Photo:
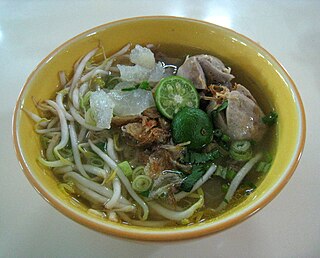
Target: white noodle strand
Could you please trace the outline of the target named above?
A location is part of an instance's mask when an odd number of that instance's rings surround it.
[[[105,206],[107,209],[111,209],[115,207],[115,206],[118,202],[120,198],[121,194],[121,184],[119,179],[117,178],[119,177],[115,177],[113,180],[113,195],[109,201],[105,204]]]
[[[180,221],[184,219],[188,218],[193,215],[196,210],[203,206],[204,202],[204,200],[203,196],[200,196],[199,200],[189,208],[183,211],[174,211],[166,208],[161,205],[155,201],[152,201],[148,202],[149,206],[153,209],[159,214],[164,217],[171,220]]]
[[[54,147],[57,145],[59,140],[60,136],[59,134],[55,134],[50,141],[47,148],[46,152],[46,156],[47,160],[52,161],[54,161],[56,159],[53,152]]]
[[[78,141],[79,143],[83,142],[83,141],[85,138],[87,133],[87,129],[85,127],[81,126],[80,131],[78,135]]]
[[[66,75],[64,71],[60,71],[59,74],[60,85],[64,87],[67,83],[67,79]]]
[[[84,177],[89,178],[89,177],[82,165],[81,159],[78,147],[78,142],[76,133],[74,123],[75,122],[71,121],[69,126],[70,134],[70,138],[72,149],[74,159],[76,166],[78,170]]]
[[[54,127],[56,128],[42,129],[35,129],[35,132],[39,134],[45,134],[51,132],[60,132],[61,128],[59,127]]]
[[[49,122],[48,120],[47,122],[47,119],[42,118],[39,116],[25,109],[23,109],[28,115],[31,119],[37,123],[40,123],[38,124],[42,127],[47,127],[47,126]],[[46,120],[41,122],[40,122],[41,120]]]
[[[63,98],[64,96],[67,92],[64,93],[61,91],[57,93],[56,100],[57,105],[58,105],[63,112],[67,120],[72,121],[74,121],[74,119],[66,110],[63,103]]]
[[[97,193],[110,199],[112,197],[113,193],[113,191],[105,186],[103,186],[97,183],[92,181],[85,178],[79,174],[75,172],[68,172],[70,173],[66,173],[63,178],[65,180],[69,178],[85,187],[90,189],[91,190],[96,192]],[[119,202],[126,205],[131,205],[131,203],[126,199],[122,196],[119,198]]]
[[[89,139],[89,143],[93,151],[105,161],[110,167],[110,168],[115,170],[119,178],[131,196],[142,208],[144,212],[143,218],[141,219],[145,220],[148,218],[149,210],[148,206],[147,205],[137,194],[132,188],[131,184],[128,179],[120,168],[118,168],[116,163],[109,156],[103,152],[95,145]]]
[[[109,173],[109,171],[98,167],[92,166],[94,165],[83,164],[83,167],[86,171],[87,172],[94,175],[104,179],[106,178],[108,173]]]
[[[98,49],[99,48],[96,48],[92,50],[83,58],[82,59],[77,66],[75,70],[74,77],[73,75],[72,82],[70,88],[69,95],[70,99],[72,97],[73,91],[75,88],[87,63],[96,53]]]
[[[115,150],[114,146],[114,142],[112,138],[108,138],[107,141],[107,152],[110,157],[117,163],[119,161],[118,156]]]
[[[47,103],[55,109],[58,114],[60,122],[61,130],[61,139],[59,143],[54,149],[54,153],[58,156],[60,156],[60,154],[58,152],[58,151],[66,146],[68,142],[69,138],[69,134],[68,130],[66,117],[65,117],[63,112],[55,102],[51,100],[46,100]]]
[[[78,110],[80,109],[79,98],[79,88],[77,87],[75,87],[73,91],[71,101],[72,99],[73,106],[76,107],[74,108]]]
[[[70,111],[75,120],[82,126],[89,130],[96,131],[100,131],[104,129],[100,128],[94,126],[88,125],[85,121],[85,120],[78,112],[73,106],[70,106]]]
[[[84,82],[90,80],[90,79],[98,74],[108,75],[109,73],[108,71],[111,66],[113,62],[112,58],[111,60],[107,61],[107,63],[104,62],[104,63],[99,66],[95,68],[94,69],[83,76],[81,77],[80,82]]]
[[[232,198],[235,192],[239,186],[244,177],[248,174],[253,166],[262,158],[262,153],[258,153],[243,166],[238,172],[232,181],[225,196],[224,201],[220,204],[216,210],[219,211],[225,208],[227,204]]]
[[[114,58],[125,54],[130,48],[131,44],[129,43],[126,45],[120,50],[114,54],[109,57],[109,59],[113,59]]]

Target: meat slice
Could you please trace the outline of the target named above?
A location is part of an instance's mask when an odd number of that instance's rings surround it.
[[[178,75],[188,79],[192,81],[196,89],[206,89],[207,85],[214,84],[224,85],[230,87],[231,85],[230,81],[235,77],[227,71],[228,70],[220,59],[210,55],[206,55],[202,54],[203,55],[198,55],[187,58],[183,64],[179,68],[177,74]]]
[[[206,89],[207,87],[205,75],[202,68],[199,63],[196,56],[192,57],[186,59],[182,66],[180,66],[177,72],[177,75],[185,78],[188,79],[194,84],[195,88],[200,89]]]
[[[225,133],[229,135],[233,140],[253,140],[257,141],[261,140],[266,130],[266,125],[261,121],[264,114],[251,94],[245,87],[238,85],[237,89],[230,92],[225,96],[228,101],[228,106],[225,112],[220,112],[215,120],[215,125],[219,128]]]
[[[234,77],[233,75],[227,72],[228,70],[225,66],[221,60],[213,56],[207,55],[198,55],[197,59],[201,67],[202,68],[206,78],[206,83],[207,85],[214,84],[219,84],[229,86],[230,82]]]
[[[132,123],[142,121],[142,116],[140,115],[130,115],[126,116],[116,116],[112,118],[112,125],[120,127],[129,123]]]
[[[148,108],[142,112],[142,115],[146,116],[153,119],[160,118],[161,116],[156,107],[150,107]]]

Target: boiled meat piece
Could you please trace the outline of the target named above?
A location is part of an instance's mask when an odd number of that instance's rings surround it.
[[[206,89],[208,85],[213,84],[224,85],[229,87],[231,85],[230,81],[235,77],[227,71],[228,70],[220,59],[210,55],[206,55],[202,54],[203,55],[198,55],[186,58],[185,62],[180,66],[178,70],[177,75],[191,80],[197,89]]]
[[[205,89],[207,88],[205,76],[203,70],[198,61],[196,57],[197,56],[194,56],[186,59],[182,66],[180,66],[177,72],[177,75],[185,78],[188,79],[194,84],[195,88],[200,89]]]
[[[264,113],[258,105],[256,101],[251,94],[244,86],[238,85],[237,89],[230,92],[225,96],[228,101],[228,105],[225,111],[219,113],[215,120],[216,126],[222,130],[222,131],[230,136],[232,140],[253,140],[257,141],[261,140],[266,130],[266,126],[262,121],[262,117],[264,117]]]

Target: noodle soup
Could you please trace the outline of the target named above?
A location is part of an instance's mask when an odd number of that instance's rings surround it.
[[[61,191],[83,206],[90,213],[111,221],[132,225],[156,227],[190,225],[208,220],[236,205],[254,191],[271,167],[276,138],[274,125],[277,121],[277,114],[268,103],[255,98],[255,84],[241,74],[241,66],[234,70],[217,57],[198,49],[181,46],[148,44],[144,46],[129,44],[110,56],[106,56],[104,49],[98,47],[87,53],[75,63],[73,74],[70,78],[62,70],[59,74],[60,82],[59,89],[52,100],[34,101],[39,113],[35,114],[25,110],[36,123],[36,131],[39,135],[43,149],[38,160],[43,166],[50,168],[57,179]]]

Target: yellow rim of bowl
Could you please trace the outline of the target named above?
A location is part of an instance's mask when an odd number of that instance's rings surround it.
[[[160,241],[179,240],[203,236],[212,233],[226,229],[248,218],[261,209],[267,204],[276,196],[289,180],[297,166],[301,157],[306,137],[306,124],[305,113],[301,98],[298,92],[295,84],[286,70],[275,57],[262,47],[247,37],[233,30],[207,22],[195,19],[171,16],[139,16],[115,21],[98,26],[88,30],[70,39],[55,49],[45,58],[40,62],[29,76],[20,93],[14,110],[14,114],[12,124],[13,141],[17,157],[24,173],[29,181],[38,193],[50,204],[66,216],[79,223],[97,231],[131,239]],[[294,93],[297,105],[298,115],[300,120],[299,137],[297,146],[293,157],[283,177],[279,180],[277,184],[270,188],[261,199],[237,213],[229,216],[217,222],[207,223],[179,228],[155,229],[133,226],[129,226],[111,223],[102,223],[102,222],[75,212],[69,207],[45,189],[38,180],[34,177],[27,164],[20,149],[19,138],[17,134],[19,123],[18,119],[23,98],[27,86],[37,71],[56,53],[79,38],[84,37],[91,33],[102,29],[106,27],[136,20],[142,20],[145,19],[157,20],[166,19],[170,19],[186,21],[197,23],[226,30],[239,36],[245,39],[268,55],[281,69],[285,78],[290,82],[290,87]]]

